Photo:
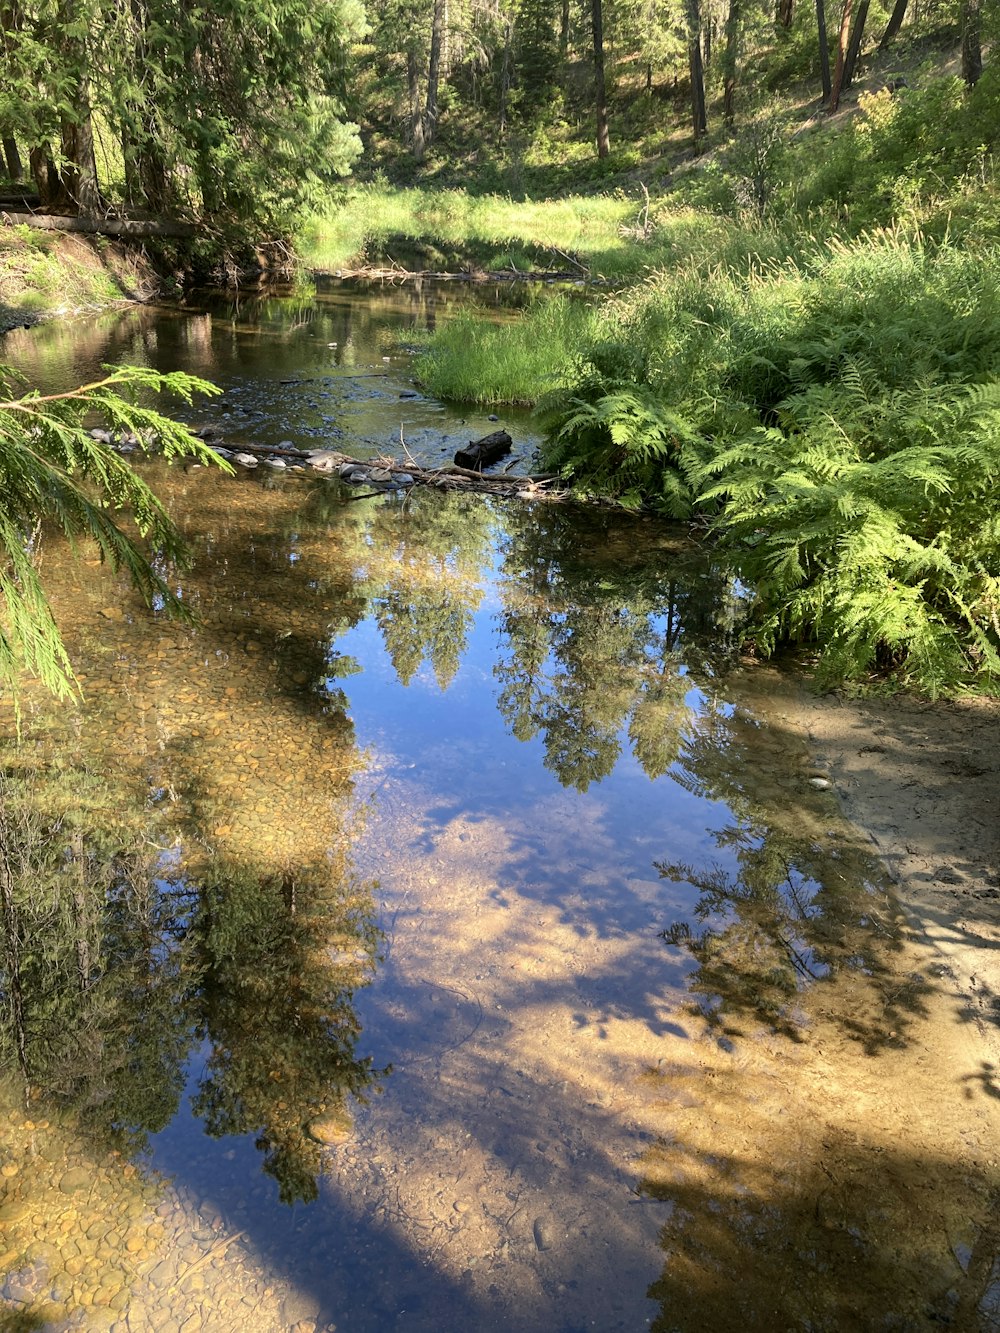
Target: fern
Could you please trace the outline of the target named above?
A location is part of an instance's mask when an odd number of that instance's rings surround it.
[[[708,461],[695,476],[701,504],[719,508],[714,529],[755,591],[758,642],[766,652],[786,640],[819,644],[822,680],[862,679],[872,671],[888,669],[932,694],[957,688],[975,678],[989,687],[1000,682],[998,607],[1000,603],[1000,532],[994,513],[1000,457],[1000,384],[957,391],[923,386],[893,394],[894,420],[884,424],[860,380],[852,377],[839,387],[811,388],[780,406],[784,428],[760,428]],[[928,440],[887,452],[898,437]]]

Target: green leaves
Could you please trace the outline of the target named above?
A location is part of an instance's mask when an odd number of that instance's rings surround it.
[[[1000,472],[1000,254],[976,253],[881,232],[850,243],[832,242],[800,263],[747,273],[736,266],[700,275],[691,270],[661,275],[642,292],[620,302],[570,385],[547,399],[548,461],[586,488],[633,505],[645,501],[679,517],[700,511],[753,596],[751,633],[758,650],[768,653],[789,642],[815,648],[823,681],[861,683],[887,675],[930,692],[1000,685],[998,602],[1000,535],[996,479]]]
[[[780,407],[792,430],[761,430],[712,458],[698,475],[701,505],[721,505],[714,529],[754,589],[759,642],[767,650],[788,640],[819,645],[821,680],[857,680],[886,669],[932,694],[954,689],[975,678],[988,687],[1000,680],[995,604],[1000,558],[993,480],[1000,468],[1000,408],[996,384],[958,391],[920,387],[890,395],[894,422],[883,429],[882,450],[900,437],[932,440],[872,458],[873,402],[854,383],[801,394]]]
[[[141,394],[169,391],[189,402],[195,393],[216,394],[215,386],[191,376],[124,367],[113,370],[104,379],[70,392],[44,396],[35,391],[0,402],[0,592],[5,608],[0,630],[0,680],[17,696],[18,676],[23,669],[38,676],[57,696],[67,698],[74,692],[72,670],[39,577],[37,559],[46,526],[51,523],[72,543],[89,540],[113,570],[123,570],[148,604],[156,600],[169,614],[189,614],[160,571],[164,565],[183,563],[184,544],[159,501],[140,476],[110,445],[93,437],[84,427],[84,417],[97,413],[114,436],[131,435],[146,452],[155,447],[167,458],[188,456],[229,469],[183,426],[138,401]],[[12,375],[0,366],[0,385],[9,391]]]

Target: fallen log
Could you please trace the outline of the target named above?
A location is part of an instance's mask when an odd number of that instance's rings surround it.
[[[186,237],[194,234],[195,228],[193,224],[172,219],[160,220],[135,220],[120,218],[89,218],[43,214],[0,212],[0,219],[6,225],[24,225],[35,229],[115,236],[136,237],[160,236],[173,237]]]
[[[512,438],[506,431],[500,430],[492,433],[476,441],[470,441],[466,447],[457,451],[454,457],[454,465],[472,470],[480,471],[511,451]]]
[[[487,474],[453,464],[432,468],[423,468],[411,460],[402,462],[385,458],[362,460],[336,454],[336,469],[323,468],[324,471],[337,470],[342,481],[361,486],[372,483],[372,471],[385,474],[377,480],[397,489],[410,489],[415,486],[424,485],[444,490],[466,490],[488,494],[557,499],[565,498],[569,491],[555,474],[512,475],[508,474]],[[367,498],[367,494],[353,498]],[[352,472],[356,479],[350,480]]]

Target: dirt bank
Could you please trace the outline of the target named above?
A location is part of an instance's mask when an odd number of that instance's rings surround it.
[[[28,326],[43,319],[151,299],[159,290],[160,280],[142,248],[100,238],[48,232],[33,232],[24,227],[4,226],[0,228],[0,334],[12,328]]]

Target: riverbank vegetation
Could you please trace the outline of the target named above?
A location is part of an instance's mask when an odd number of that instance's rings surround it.
[[[518,326],[442,328],[418,365],[425,383],[442,396],[480,401],[535,401],[548,433],[542,463],[574,481],[578,489],[706,523],[752,590],[754,641],[761,652],[792,642],[816,650],[823,680],[861,683],[891,678],[936,694],[972,684],[992,691],[1000,678],[1000,537],[993,519],[1000,443],[1000,236],[994,148],[1000,119],[1000,82],[990,69],[971,88],[955,75],[930,74],[903,90],[866,93],[847,126],[793,135],[770,113],[761,113],[717,155],[653,202],[649,215],[647,276],[609,297],[540,299]],[[550,327],[574,329],[553,365]],[[466,368],[483,362],[477,388],[469,389]],[[517,366],[516,378],[490,374],[493,366]]]

